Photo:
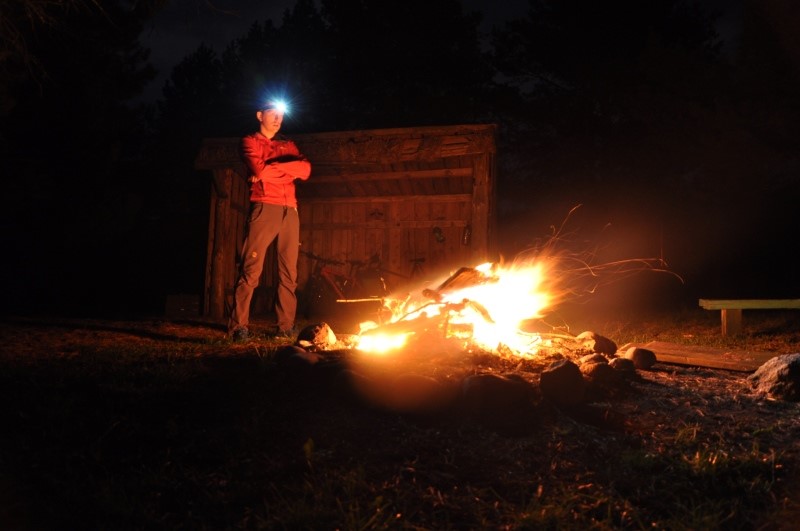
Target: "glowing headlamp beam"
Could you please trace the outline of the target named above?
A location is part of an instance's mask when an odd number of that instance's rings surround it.
[[[273,105],[276,110],[282,113],[287,113],[288,111],[288,106],[286,102],[281,100],[280,100],[273,102]]]
[[[289,111],[289,107],[285,100],[278,99],[274,100],[271,100],[266,103],[264,110],[274,110],[283,114],[287,114]]]

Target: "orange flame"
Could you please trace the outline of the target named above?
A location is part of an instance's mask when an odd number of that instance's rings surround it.
[[[536,261],[518,262],[506,267],[493,263],[485,263],[471,269],[467,285],[452,287],[444,283],[435,290],[421,290],[421,294],[427,292],[428,297],[409,297],[403,304],[397,304],[389,323],[379,326],[374,323],[362,323],[362,332],[356,347],[360,350],[374,354],[382,354],[404,347],[415,334],[431,322],[444,323],[441,332],[447,338],[464,339],[479,347],[494,351],[502,345],[521,355],[534,354],[542,340],[541,336],[522,331],[520,327],[525,320],[541,318],[556,301],[552,281],[548,281],[548,273],[552,268],[552,261],[540,259]]]

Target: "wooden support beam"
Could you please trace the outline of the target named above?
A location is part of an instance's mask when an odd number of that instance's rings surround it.
[[[323,164],[315,165],[314,168],[315,174],[313,178],[315,184],[326,183],[350,183],[363,181],[368,182],[391,180],[420,180],[451,179],[454,177],[467,177],[471,178],[473,172],[472,168],[445,168],[432,170],[378,171],[356,173],[340,172],[332,174],[325,174]],[[323,167],[321,171],[319,167]]]
[[[473,196],[469,194],[443,194],[441,195],[407,195],[348,197],[311,197],[299,196],[303,204],[311,204],[334,203],[347,204],[362,203],[366,204],[383,203],[390,203],[403,200],[408,201],[417,201],[431,203],[471,203],[473,200]]]
[[[737,308],[732,308],[730,309],[721,309],[721,328],[723,336],[731,336],[740,334],[742,331],[742,310]]]

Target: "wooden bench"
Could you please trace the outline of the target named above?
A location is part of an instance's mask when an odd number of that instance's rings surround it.
[[[703,308],[709,310],[721,310],[721,328],[723,336],[734,335],[738,334],[742,332],[742,310],[747,309],[761,310],[776,309],[800,309],[800,299],[699,299],[699,305]]]

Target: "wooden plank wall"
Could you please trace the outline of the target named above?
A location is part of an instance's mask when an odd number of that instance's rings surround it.
[[[301,249],[322,257],[345,262],[349,260],[366,260],[376,254],[385,269],[398,274],[390,274],[386,278],[390,284],[398,286],[411,276],[414,259],[424,258],[424,268],[429,274],[442,273],[449,268],[473,264],[474,259],[471,235],[466,244],[462,242],[467,226],[472,231],[472,212],[471,195],[400,196],[378,197],[322,199],[307,199],[300,205],[301,229]],[[299,267],[299,285],[304,286],[314,262],[301,255]]]

